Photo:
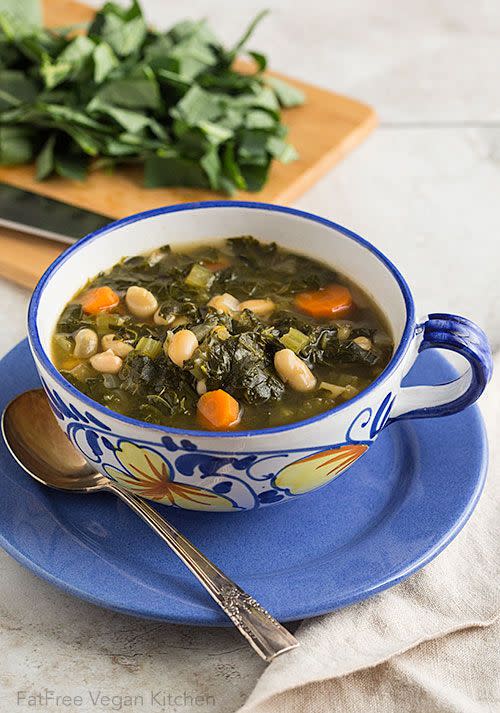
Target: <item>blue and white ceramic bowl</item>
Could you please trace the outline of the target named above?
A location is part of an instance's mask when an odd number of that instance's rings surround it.
[[[38,372],[62,429],[90,463],[101,472],[141,496],[166,504],[189,509],[213,511],[247,510],[289,500],[331,482],[367,451],[383,428],[397,419],[444,416],[462,410],[478,398],[490,378],[492,366],[490,349],[483,331],[467,319],[447,314],[433,314],[417,321],[413,299],[406,282],[391,262],[368,242],[343,227],[312,214],[270,204],[222,201],[179,205],[145,212],[116,222],[76,243],[50,266],[35,289],[29,309],[28,324],[29,341]],[[51,361],[51,338],[60,313],[72,296],[95,274],[112,266],[124,256],[147,252],[166,243],[177,246],[187,242],[218,239],[247,233],[330,263],[361,286],[382,309],[388,319],[396,346],[394,354],[385,371],[365,390],[356,397],[333,410],[298,423],[265,430],[220,432],[182,430],[144,423],[113,412],[79,392],[62,377]],[[400,383],[420,352],[431,347],[449,349],[462,355],[468,363],[463,375],[448,384],[403,388]]]

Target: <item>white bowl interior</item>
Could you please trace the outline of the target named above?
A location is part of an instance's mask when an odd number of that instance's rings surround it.
[[[212,241],[234,236],[251,235],[266,242],[275,241],[282,246],[328,263],[363,289],[376,303],[387,318],[397,345],[400,341],[406,321],[406,306],[399,284],[388,268],[375,254],[344,234],[318,222],[293,214],[257,208],[231,207],[207,207],[160,214],[123,225],[82,245],[53,272],[40,296],[37,323],[41,343],[45,352],[50,356],[52,334],[63,307],[87,281],[101,271],[108,269],[123,257],[147,252],[166,244],[174,246],[201,241]]]

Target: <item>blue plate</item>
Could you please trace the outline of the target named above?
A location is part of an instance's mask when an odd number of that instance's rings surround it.
[[[331,485],[292,502],[256,511],[233,514],[194,513],[161,507],[168,519],[281,621],[292,620],[324,613],[369,596],[400,581],[430,561],[454,538],[470,516],[483,486],[487,461],[487,444],[482,420],[475,406],[455,416],[402,422],[389,426],[364,457]],[[112,495],[68,495],[43,488],[30,479],[14,462],[2,441],[0,445],[0,544],[20,563],[68,592],[96,604],[130,614],[177,623],[201,625],[228,625],[228,621],[184,566],[137,516]],[[22,390],[40,385],[26,340],[0,361],[1,409]],[[421,354],[407,382],[413,384],[445,381],[455,377],[454,370],[439,352]]]

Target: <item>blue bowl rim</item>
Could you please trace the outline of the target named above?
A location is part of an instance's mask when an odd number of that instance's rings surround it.
[[[28,307],[28,335],[30,346],[44,367],[61,387],[75,398],[104,415],[133,426],[183,436],[217,438],[244,438],[282,433],[315,423],[352,406],[373,391],[397,369],[405,354],[413,336],[415,321],[415,306],[410,290],[403,276],[395,266],[384,254],[368,241],[350,230],[332,221],[308,212],[284,206],[262,202],[221,200],[192,202],[161,207],[137,213],[112,222],[79,240],[62,253],[45,271],[34,290]],[[387,367],[368,387],[344,404],[307,419],[272,428],[250,430],[216,431],[183,429],[150,423],[122,415],[95,401],[79,391],[64,378],[56,368],[42,346],[38,331],[37,320],[40,299],[44,289],[52,276],[65,262],[73,257],[83,246],[100,238],[106,234],[127,225],[159,215],[184,211],[192,211],[205,208],[254,209],[287,214],[321,224],[351,239],[372,253],[392,274],[399,286],[404,299],[406,310],[406,322],[400,342]]]

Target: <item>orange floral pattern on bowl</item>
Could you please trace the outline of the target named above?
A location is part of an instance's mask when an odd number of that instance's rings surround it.
[[[331,481],[358,459],[368,448],[368,444],[347,444],[300,459],[282,469],[277,475],[274,481],[276,487],[292,495],[299,495],[315,489]]]
[[[123,468],[122,470],[105,463],[104,468],[107,474],[113,479],[138,495],[166,505],[172,505],[192,510],[228,511],[235,509],[235,505],[230,499],[209,490],[174,481],[171,466],[155,450],[145,447],[141,448],[130,442],[123,441],[115,452],[115,456]]]

